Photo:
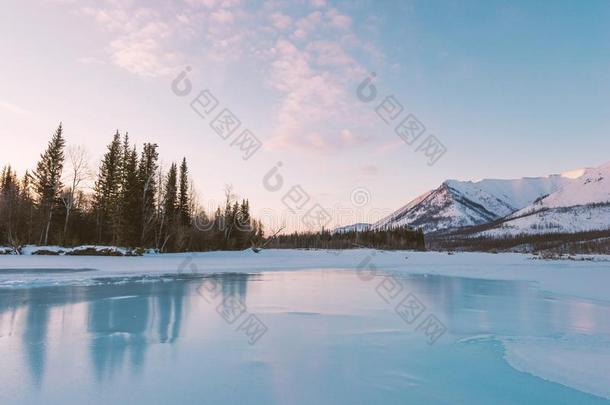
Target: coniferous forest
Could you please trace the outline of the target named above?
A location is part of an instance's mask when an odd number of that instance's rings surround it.
[[[374,247],[384,249],[425,249],[423,232],[408,229],[368,232],[333,233],[328,231],[273,236],[265,241],[262,223],[251,217],[249,200],[236,201],[230,189],[225,190],[225,207],[218,207],[214,213],[206,213],[198,205],[186,158],[164,170],[161,166],[158,144],[145,143],[140,147],[131,143],[128,134],[121,135],[118,130],[109,141],[98,168],[92,168],[87,150],[67,144],[61,123],[42,152],[34,168],[20,176],[7,164],[0,171],[0,246],[8,246],[17,252],[22,245],[57,245],[66,247],[88,245],[125,247],[139,250],[154,249],[160,252],[172,252],[226,250],[239,250],[262,245],[275,248],[309,248],[342,249],[360,247]]]
[[[329,249],[340,249],[371,248],[387,250],[417,250],[421,251],[426,250],[425,240],[423,231],[411,229],[407,227],[384,230],[371,230],[339,232],[333,232],[325,230],[313,233],[309,232],[301,233],[297,232],[284,235],[280,235],[268,242],[268,247],[275,248]]]
[[[87,152],[83,148],[68,146],[61,123],[54,133],[33,169],[20,176],[7,164],[0,173],[0,245],[17,247],[28,244],[73,246],[84,245],[106,245],[156,249],[161,252],[168,252],[245,249],[264,235],[261,224],[250,216],[249,200],[234,201],[231,192],[227,193],[226,205],[210,216],[198,208],[186,159],[172,164],[166,171],[160,166],[158,145],[146,142],[141,148],[131,144],[128,134],[122,135],[117,131],[110,140],[98,168],[91,168]]]

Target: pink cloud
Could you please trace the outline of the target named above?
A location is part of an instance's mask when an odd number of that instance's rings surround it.
[[[174,73],[197,57],[205,63],[223,67],[246,60],[258,65],[266,78],[265,83],[279,101],[272,120],[271,144],[280,147],[297,147],[320,151],[359,146],[370,139],[353,133],[354,128],[364,134],[362,106],[354,96],[355,83],[361,80],[367,72],[356,58],[374,48],[372,44],[361,39],[352,28],[352,19],[335,8],[327,8],[325,1],[314,1],[310,4],[317,9],[303,12],[284,3],[268,0],[259,9],[245,8],[238,0],[187,0],[179,6],[170,6],[162,12],[152,8],[144,1],[117,2],[113,1],[90,3],[95,6],[82,7],[81,13],[90,16],[108,32],[110,37],[108,50],[112,63],[132,73],[144,76],[158,76]],[[195,54],[192,48],[195,43],[197,47]]]
[[[306,38],[309,34],[318,30],[322,22],[322,13],[319,11],[314,11],[308,15],[296,21],[296,29],[293,34],[296,38],[301,39]]]
[[[345,30],[350,28],[352,20],[349,16],[341,14],[335,8],[329,10],[325,13],[327,18],[329,19],[332,26],[341,29]]]
[[[274,13],[270,16],[270,17],[272,24],[276,29],[283,31],[287,29],[291,26],[292,22],[292,18],[289,16],[285,14],[278,12]]]
[[[317,64],[324,66],[345,66],[356,63],[352,57],[348,54],[338,42],[328,41],[313,41],[308,44],[306,48],[311,54]]]
[[[234,17],[233,13],[225,9],[220,9],[216,11],[215,11],[210,14],[210,20],[215,23],[222,24],[230,24],[234,22]]]
[[[400,139],[396,139],[384,143],[375,149],[375,154],[378,155],[385,155],[393,152],[400,149],[400,148],[405,146],[405,142]]]

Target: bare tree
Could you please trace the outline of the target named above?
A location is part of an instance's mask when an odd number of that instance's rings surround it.
[[[61,199],[63,203],[65,211],[65,217],[63,233],[63,243],[66,244],[70,216],[76,204],[77,198],[86,182],[92,178],[92,174],[89,163],[89,153],[81,146],[69,146],[67,150],[68,170],[65,171],[65,182],[68,186],[61,194]]]
[[[286,228],[285,224],[283,224],[279,229],[275,230],[271,237],[268,238],[261,246],[257,246],[257,244],[253,241],[255,240],[251,240],[251,247],[254,253],[259,253],[280,233]]]

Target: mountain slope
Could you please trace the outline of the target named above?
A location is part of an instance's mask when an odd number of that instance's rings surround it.
[[[349,225],[335,228],[333,231],[335,233],[359,232],[362,232],[367,230],[370,228],[370,224],[366,223],[357,223],[355,224]]]
[[[556,192],[538,201],[526,208],[526,210],[533,211],[545,208],[567,207],[610,202],[610,162],[595,168],[586,169],[583,175],[574,181],[565,185]]]
[[[492,229],[482,232],[481,235],[490,236],[498,236],[522,234],[536,234],[552,232],[577,232],[610,229],[610,162],[596,168],[586,169],[582,176],[566,184],[560,189],[512,214]]]
[[[448,229],[465,227],[484,224],[501,219],[531,204],[538,199],[555,192],[574,181],[570,176],[558,175],[553,175],[548,177],[528,178],[509,180],[486,179],[477,182],[450,180],[446,181],[439,187],[418,197],[389,216],[372,225],[372,229],[381,229],[405,226],[421,228],[427,233]]]

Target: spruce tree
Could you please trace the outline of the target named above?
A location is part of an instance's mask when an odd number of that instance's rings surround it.
[[[146,143],[144,145],[138,169],[139,191],[141,197],[140,210],[140,246],[147,246],[151,238],[151,231],[154,227],[155,212],[156,204],[156,191],[157,185],[155,176],[158,168],[158,157],[157,144]]]
[[[32,177],[28,170],[26,171],[20,183],[19,208],[17,229],[19,234],[20,242],[30,244],[35,242],[33,238],[35,219],[35,210],[36,208],[34,200],[32,196]]]
[[[179,189],[178,208],[180,216],[180,221],[182,225],[186,226],[191,223],[192,215],[191,211],[189,194],[188,173],[188,168],[186,158],[184,158],[180,167],[179,182]]]
[[[120,195],[122,179],[122,147],[120,134],[117,129],[112,141],[108,146],[101,163],[95,187],[94,204],[97,215],[97,225],[98,243],[105,243],[107,242],[116,243],[119,229],[120,201]]]
[[[121,238],[121,242],[127,246],[134,247],[140,242],[140,236],[142,204],[139,176],[138,175],[138,159],[135,145],[124,157],[124,164],[123,168],[124,172],[122,191],[121,211],[122,215],[121,227],[122,233]]]
[[[172,163],[168,172],[164,186],[164,194],[161,218],[161,233],[163,241],[162,245],[162,249],[166,248],[170,239],[176,233],[176,223],[178,218],[177,214],[178,202],[177,170],[176,164]]]
[[[20,190],[16,173],[12,170],[11,166],[7,166],[2,171],[0,178],[0,243],[7,242],[12,245],[16,245],[16,226],[18,211]]]
[[[42,227],[40,239],[41,244],[48,244],[49,235],[51,226],[54,209],[58,201],[62,186],[61,178],[64,162],[64,153],[65,141],[63,137],[63,128],[61,123],[60,123],[45,151],[41,156],[34,173],[34,188],[37,198],[37,203],[41,213],[42,219]]]
[[[239,225],[238,229],[239,233],[238,237],[239,239],[241,249],[245,248],[249,246],[253,235],[251,219],[250,211],[249,206],[249,201],[244,199],[241,204],[239,208],[239,212],[237,220]]]

